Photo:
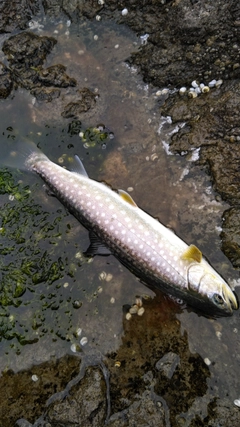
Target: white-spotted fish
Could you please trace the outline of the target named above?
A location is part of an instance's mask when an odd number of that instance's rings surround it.
[[[94,240],[91,249],[96,249],[97,240],[101,241],[114,255],[138,277],[147,284],[158,288],[164,292],[185,301],[192,306],[211,315],[230,315],[239,307],[235,294],[226,282],[210,265],[196,246],[188,245],[169,229],[138,207],[129,194],[121,190],[116,192],[104,184],[93,180],[89,178],[79,158],[77,158],[78,166],[72,172],[65,169],[49,160],[34,144],[30,142],[25,148],[24,168],[36,172],[50,188],[55,195],[94,236]],[[5,164],[20,167],[18,149]],[[106,253],[100,245],[98,252]]]

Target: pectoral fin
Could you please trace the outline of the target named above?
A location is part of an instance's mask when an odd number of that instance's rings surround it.
[[[111,251],[104,245],[96,235],[93,231],[89,232],[90,244],[88,248],[85,252],[84,255],[89,257],[93,257],[96,255],[102,255],[106,256],[111,255]]]
[[[182,255],[181,258],[184,260],[195,261],[199,263],[201,262],[202,258],[202,252],[194,245],[190,245],[187,249]]]
[[[135,207],[137,207],[137,205],[132,198],[126,191],[122,190],[118,190],[118,192],[121,198],[125,201],[131,205]]]

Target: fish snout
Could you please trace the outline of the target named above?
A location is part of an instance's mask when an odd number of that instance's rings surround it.
[[[223,296],[229,310],[237,310],[239,307],[238,299],[233,291],[227,284],[223,284],[222,289]]]

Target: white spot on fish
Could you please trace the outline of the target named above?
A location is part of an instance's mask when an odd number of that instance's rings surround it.
[[[102,217],[105,217],[105,213],[103,211],[101,214]]]
[[[114,209],[114,205],[112,204],[110,204],[109,207],[109,209],[112,209],[110,210]]]
[[[122,234],[126,234],[126,230],[123,229],[121,232]]]

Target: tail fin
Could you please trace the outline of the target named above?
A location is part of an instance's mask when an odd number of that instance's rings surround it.
[[[0,158],[0,167],[3,166],[24,170],[32,171],[34,169],[34,165],[37,161],[42,160],[48,160],[47,156],[45,156],[42,152],[32,141],[26,140],[22,140],[13,143],[11,152],[4,158]]]

